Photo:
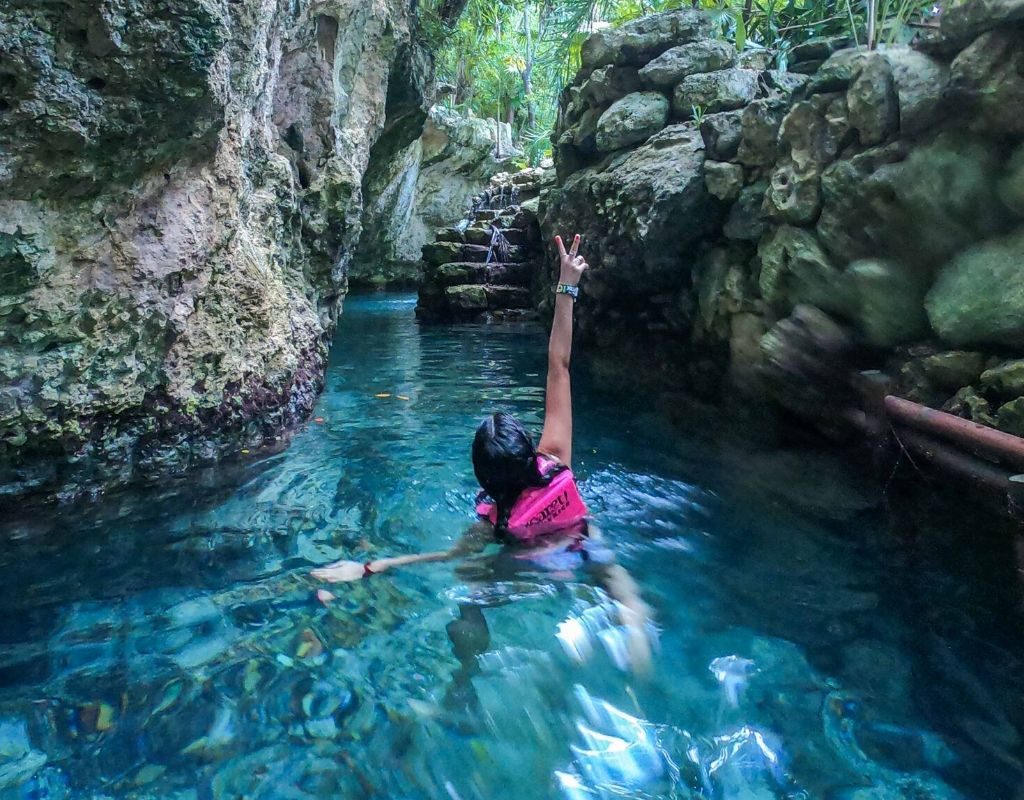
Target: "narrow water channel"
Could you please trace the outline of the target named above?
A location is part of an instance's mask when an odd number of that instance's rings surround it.
[[[472,430],[486,411],[507,409],[540,426],[544,335],[533,327],[419,328],[407,294],[349,298],[316,416],[280,455],[242,454],[240,464],[112,497],[93,507],[30,514],[0,523],[4,590],[0,598],[0,798],[450,798],[454,800],[557,798],[1009,798],[1021,796],[1024,719],[1021,600],[1010,543],[948,515],[892,513],[874,485],[850,475],[828,454],[759,452],[670,429],[643,396],[611,395],[581,372],[576,382],[576,468],[595,519],[654,609],[658,644],[653,673],[646,681],[621,670],[614,610],[593,577],[575,567],[489,552],[459,564],[430,564],[335,588],[319,600],[307,570],[330,561],[445,547],[470,524],[475,487],[468,456]],[[473,675],[461,671],[446,630],[461,608],[480,608],[489,630]]]

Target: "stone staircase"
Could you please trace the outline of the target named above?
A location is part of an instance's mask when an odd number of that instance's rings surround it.
[[[426,323],[529,319],[534,316],[534,284],[542,254],[536,209],[540,191],[553,177],[550,170],[528,169],[514,174],[502,173],[492,178],[486,190],[474,198],[470,215],[455,225],[438,231],[434,240],[422,248],[423,267],[416,312],[419,320]]]

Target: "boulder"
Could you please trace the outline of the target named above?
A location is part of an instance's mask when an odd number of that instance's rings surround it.
[[[642,82],[636,68],[628,66],[616,66],[612,65],[595,70],[580,89],[580,95],[584,102],[594,107],[602,107],[642,88]]]
[[[954,41],[967,42],[985,32],[1007,24],[1024,21],[1024,0],[973,0],[953,5],[944,11],[941,22],[941,31],[943,38]]]
[[[728,161],[736,156],[742,135],[742,109],[714,114],[707,114],[702,117],[700,123],[700,132],[703,138],[708,157],[715,160]]]
[[[587,38],[581,48],[581,63],[584,74],[610,64],[630,64],[641,66],[672,47],[710,37],[713,29],[713,22],[709,15],[703,11],[691,9],[680,9],[642,17],[619,27],[600,31]]]
[[[771,164],[776,160],[778,153],[778,142],[780,126],[788,108],[788,102],[781,98],[767,98],[753,101],[742,111],[741,122],[742,136],[736,157],[740,163],[750,166],[759,166]]]
[[[920,358],[914,365],[919,375],[933,387],[947,391],[959,389],[978,380],[984,369],[985,357],[983,353],[975,351],[952,350],[935,353]]]
[[[603,113],[600,108],[591,108],[584,113],[577,124],[565,134],[581,155],[591,155],[598,149],[597,142],[598,125]]]
[[[1013,234],[977,245],[956,256],[939,271],[939,275],[927,298],[928,317],[934,330],[943,340],[953,344],[993,344],[1024,345],[1024,270],[1020,267],[1024,254],[1024,229]]]
[[[770,176],[769,185],[763,201],[763,209],[768,218],[781,222],[803,225],[813,223],[818,217],[822,208],[820,175],[817,169],[801,170],[788,156],[782,159]]]
[[[881,54],[873,53],[867,59],[861,72],[851,85],[847,95],[850,124],[857,132],[861,144],[867,146],[879,145],[898,131],[900,108],[898,103],[892,71],[887,60]]]
[[[778,91],[786,95],[790,95],[802,90],[808,85],[810,78],[806,75],[799,74],[794,72],[778,70],[767,70],[762,73],[762,79],[767,87]]]
[[[880,347],[890,347],[926,337],[929,330],[927,317],[924,310],[924,297],[926,286],[917,273],[893,262],[882,260],[861,260],[850,264],[846,271],[855,300],[853,316],[868,343]]]
[[[1024,135],[1024,42],[1024,33],[1018,30],[996,30],[984,34],[958,55],[951,66],[949,85],[950,95],[969,109],[971,113],[970,122],[975,129],[1001,134]]]
[[[598,150],[605,152],[615,151],[644,141],[664,127],[667,121],[669,109],[668,101],[660,92],[636,92],[626,96],[612,104],[601,116],[597,123],[596,144]]]
[[[942,340],[955,345],[974,344],[1003,344],[1013,346],[1024,346],[1024,271],[1020,268],[1024,255],[1024,229],[1012,234],[985,242],[970,248],[954,258],[940,270],[936,282],[927,295],[926,306],[931,326]]]
[[[774,62],[774,56],[771,50],[760,48],[747,48],[736,55],[735,65],[741,68],[763,71],[771,69]]]
[[[995,416],[995,424],[998,429],[1017,436],[1024,436],[1024,397],[1020,397],[1002,405],[997,410]]]
[[[980,380],[982,387],[988,391],[1001,396],[1014,397],[1024,395],[1024,359],[1015,359],[1004,362],[981,373]]]
[[[889,65],[898,98],[899,129],[902,136],[916,136],[939,122],[943,114],[943,99],[949,80],[949,68],[942,62],[908,47],[889,47],[880,53]]]
[[[742,167],[736,164],[724,162],[706,161],[704,167],[705,180],[709,193],[713,196],[724,201],[731,201],[737,198],[743,185],[744,176]]]
[[[808,92],[813,93],[827,93],[847,90],[859,74],[870,53],[865,49],[857,48],[840,50],[832,54],[815,73],[808,84]]]
[[[463,312],[476,312],[485,310],[488,306],[488,299],[485,285],[458,285],[448,287],[445,291],[445,296],[450,308]]]
[[[590,261],[596,265],[589,278],[588,293],[615,292],[635,293],[642,282],[644,291],[654,293],[679,286],[680,265],[693,255],[694,245],[719,227],[721,214],[720,203],[709,194],[705,185],[703,143],[691,125],[671,125],[635,149],[618,154],[602,165],[586,168],[573,174],[559,187],[550,191],[544,203],[543,229],[549,231],[578,231],[583,235]]]
[[[822,174],[823,208],[818,228],[823,243],[829,251],[848,260],[882,255],[931,272],[969,244],[1006,231],[1008,215],[994,190],[1000,173],[1001,147],[996,143],[960,132],[938,135],[931,143],[916,148],[900,163],[907,146],[899,144],[873,149],[846,161],[838,162]]]
[[[759,284],[762,297],[775,308],[781,311],[788,311],[801,304],[812,305],[823,310],[848,315],[854,305],[851,288],[845,275],[835,267],[811,231],[790,226],[781,226],[760,241],[758,252],[761,265]]]
[[[980,424],[997,427],[996,420],[988,400],[978,394],[977,390],[971,386],[965,386],[956,392],[954,396],[942,406],[942,410],[971,420]]]
[[[789,62],[794,63],[812,61],[823,61],[827,59],[836,51],[847,47],[851,44],[850,36],[840,35],[842,36],[816,37],[812,38],[793,47],[789,54]]]
[[[676,86],[673,96],[673,110],[676,118],[687,119],[693,115],[695,109],[705,113],[713,113],[741,108],[753,100],[757,93],[759,72],[737,68],[708,73],[700,73],[691,75],[685,78]]]
[[[657,87],[668,88],[673,86],[689,75],[716,71],[733,66],[736,59],[735,49],[730,43],[715,39],[705,39],[671,48],[651,61],[639,71],[639,76],[648,83]]]
[[[756,242],[763,236],[767,228],[767,224],[762,212],[764,196],[768,185],[767,181],[759,181],[742,189],[738,199],[732,207],[723,229],[723,234],[728,239]]]

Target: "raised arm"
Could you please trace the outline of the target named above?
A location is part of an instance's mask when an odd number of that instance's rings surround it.
[[[571,465],[572,451],[572,405],[569,369],[572,348],[574,299],[570,294],[558,293],[555,298],[555,310],[549,343],[545,417],[544,426],[539,445],[539,451],[552,456],[567,465]],[[560,272],[559,283],[574,287],[578,285],[581,277],[588,266],[583,257],[578,255],[580,237],[577,233],[567,254],[561,237],[556,236],[555,240],[559,255]]]

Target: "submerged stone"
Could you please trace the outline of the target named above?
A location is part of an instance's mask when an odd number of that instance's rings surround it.
[[[956,57],[950,69],[949,91],[952,97],[969,108],[973,114],[970,121],[972,128],[1002,134],[1021,135],[1024,131],[1024,59],[1024,32],[1008,29],[986,32]]]
[[[881,347],[889,347],[921,338],[928,334],[928,321],[924,308],[924,296],[927,286],[921,276],[899,264],[883,260],[864,260],[851,263],[846,270],[856,298],[854,313],[856,319],[869,344]]]

